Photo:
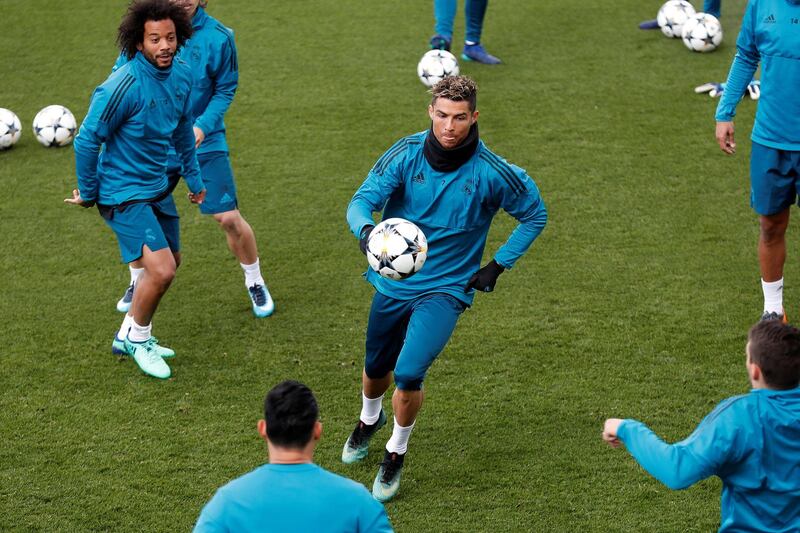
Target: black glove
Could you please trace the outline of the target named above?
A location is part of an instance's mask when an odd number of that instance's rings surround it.
[[[365,255],[367,254],[367,246],[370,233],[374,229],[374,225],[367,225],[362,229],[359,243],[359,247],[362,253]]]
[[[479,291],[486,292],[492,292],[499,276],[505,269],[494,260],[492,260],[480,269],[471,276],[465,289],[465,293],[474,288]]]

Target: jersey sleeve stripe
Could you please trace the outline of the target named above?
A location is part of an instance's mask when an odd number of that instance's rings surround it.
[[[238,60],[235,47],[232,36],[229,31],[218,25],[214,28],[225,36],[231,49],[231,71],[238,71]]]
[[[525,190],[524,184],[507,167],[503,167],[499,161],[490,158],[481,153],[479,157],[489,164],[503,179],[517,195],[522,194]]]
[[[400,146],[405,144],[406,140],[407,139],[403,138],[398,141],[389,148],[378,160],[375,165],[376,169],[380,167],[389,155]]]
[[[114,114],[119,106],[120,103],[134,82],[134,78],[129,73],[116,88],[113,93],[100,118],[100,121],[107,122]]]

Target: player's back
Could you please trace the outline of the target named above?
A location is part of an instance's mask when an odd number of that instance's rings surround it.
[[[374,500],[365,487],[353,481],[329,472],[314,464],[266,464],[222,487],[203,510],[195,528],[195,532],[218,531],[257,532],[372,532],[392,531],[381,504]]]
[[[800,532],[800,387],[787,391],[758,389],[741,398],[734,407],[737,412],[737,427],[731,431],[739,432],[744,442],[738,449],[738,455],[718,473],[724,484],[722,499],[723,519],[719,531],[741,531],[745,525],[757,530],[779,532]]]

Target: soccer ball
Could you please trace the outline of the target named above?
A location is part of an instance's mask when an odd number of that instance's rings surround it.
[[[427,240],[422,231],[414,224],[404,219],[398,218],[390,218],[379,223],[370,233],[367,243],[367,257],[370,267],[384,278],[395,280],[400,280],[410,277],[422,268],[427,257]]]
[[[60,105],[49,105],[38,112],[33,121],[33,131],[38,141],[43,145],[47,147],[58,146],[65,146],[71,142],[75,134],[77,127],[76,121],[74,116],[67,108]]]
[[[695,14],[695,10],[691,4],[685,0],[669,0],[662,5],[657,14],[657,23],[666,37],[682,38],[682,26],[691,16]]]
[[[19,119],[16,114],[9,110],[4,108],[0,108],[0,150],[4,150],[12,147],[19,140],[21,133],[21,124]]]
[[[426,87],[431,87],[447,76],[455,76],[459,74],[459,67],[456,57],[448,51],[435,49],[426,52],[418,63],[417,72],[420,80]]]
[[[716,49],[722,41],[723,37],[723,32],[720,24],[717,18],[712,15],[705,13],[696,13],[683,24],[682,37],[684,44],[691,50],[698,52],[710,52]]]

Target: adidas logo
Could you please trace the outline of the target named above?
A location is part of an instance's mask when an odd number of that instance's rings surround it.
[[[222,202],[231,202],[232,200],[231,196],[226,192],[226,194],[225,192],[220,200]]]
[[[425,183],[425,178],[423,174],[421,173],[419,174],[418,174],[412,178],[412,181],[416,183]]]
[[[775,23],[776,21],[774,14],[770,14],[769,16],[765,17],[766,18],[762,21],[765,23]]]

